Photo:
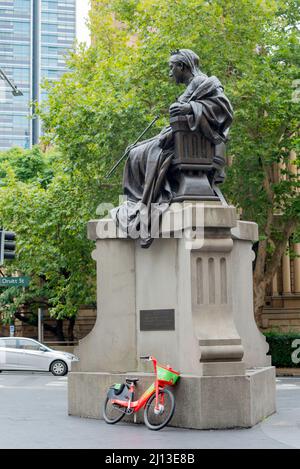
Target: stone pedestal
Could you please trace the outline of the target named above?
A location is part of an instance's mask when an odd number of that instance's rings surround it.
[[[253,314],[252,283],[252,243],[257,237],[257,226],[253,223],[237,221],[235,209],[215,202],[186,202],[182,204],[173,204],[164,216],[160,238],[147,250],[141,249],[138,242],[120,237],[112,220],[93,221],[89,223],[89,238],[97,241],[93,257],[97,261],[98,305],[98,317],[93,331],[81,341],[75,352],[80,358],[69,378],[69,413],[100,418],[99,410],[92,412],[104,397],[107,386],[118,379],[117,373],[135,373],[144,377],[149,368],[149,363],[139,362],[139,356],[149,354],[156,356],[161,363],[170,363],[173,368],[181,372],[182,377],[175,391],[178,395],[176,413],[172,425],[194,428],[226,428],[240,426],[251,426],[275,411],[275,373],[266,354],[268,349],[265,339],[256,327]],[[104,394],[98,396],[95,388],[99,385]]]
[[[176,401],[176,410],[169,426],[198,429],[222,429],[240,427],[246,428],[253,426],[275,411],[274,370],[272,366],[259,369],[248,370],[244,376],[208,376],[182,375],[178,383],[173,389]],[[136,388],[137,395],[140,396],[153,381],[155,376],[145,373],[125,373],[75,372],[70,374],[68,390],[69,394],[69,414],[87,418],[102,419],[102,410],[108,387],[113,383],[124,382],[126,377],[138,377],[139,381]],[[131,423],[143,423],[143,408],[137,415],[126,417],[122,420]]]

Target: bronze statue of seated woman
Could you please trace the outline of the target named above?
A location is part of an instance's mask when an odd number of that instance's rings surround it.
[[[127,201],[113,211],[112,215],[121,228],[132,238],[140,238],[141,247],[149,247],[152,241],[150,230],[151,226],[169,206],[172,201],[188,200],[219,200],[213,189],[214,184],[223,180],[222,170],[225,163],[223,153],[227,133],[233,118],[233,110],[220,82],[215,76],[209,77],[199,70],[199,56],[189,49],[181,49],[172,53],[169,61],[170,75],[177,83],[187,85],[185,90],[170,107],[170,126],[166,127],[157,135],[131,147],[124,171],[123,188]]]

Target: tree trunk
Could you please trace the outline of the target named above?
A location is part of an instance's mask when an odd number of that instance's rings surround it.
[[[254,314],[256,322],[258,326],[261,326],[261,319],[263,308],[265,303],[266,291],[268,286],[266,280],[262,281],[256,285],[254,285]]]
[[[31,322],[31,318],[30,318],[23,314],[16,312],[14,315],[16,319],[20,320],[22,323],[34,325],[36,327],[38,327],[38,320],[36,315],[32,315],[34,316],[33,322]],[[61,336],[59,329],[57,326],[52,326],[44,322],[43,321],[43,326],[44,330],[52,333],[56,338],[60,340],[64,340],[64,336]],[[63,339],[60,338],[63,337]]]
[[[256,266],[254,276],[254,314],[258,325],[261,325],[261,317],[265,300],[267,288],[269,287],[277,270],[280,265],[283,254],[284,255],[288,241],[291,236],[296,229],[297,223],[295,219],[290,219],[283,228],[281,240],[276,242],[274,251],[270,259],[264,256],[264,262],[259,262]],[[267,249],[266,240],[259,243],[263,249]],[[259,246],[257,257],[261,251]]]
[[[65,340],[65,338],[63,330],[63,320],[61,319],[57,319],[56,322],[56,333],[58,340],[64,342]]]
[[[74,331],[75,321],[76,321],[75,317],[71,317],[70,319],[69,317],[68,332],[68,341],[73,342],[74,342]]]

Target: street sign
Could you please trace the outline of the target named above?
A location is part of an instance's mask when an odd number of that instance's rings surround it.
[[[30,277],[0,277],[0,287],[10,287],[14,286],[19,287],[28,287],[30,283]]]
[[[10,337],[14,337],[15,327],[14,325],[10,325]]]

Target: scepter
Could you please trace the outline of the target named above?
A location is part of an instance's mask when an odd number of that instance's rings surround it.
[[[107,174],[105,177],[106,179],[110,177],[111,175],[120,164],[126,157],[129,153],[131,149],[135,146],[148,130],[152,127],[154,123],[158,120],[159,116],[156,116],[153,120],[144,130],[138,137],[133,144],[128,147],[128,148],[122,156],[113,167]]]

